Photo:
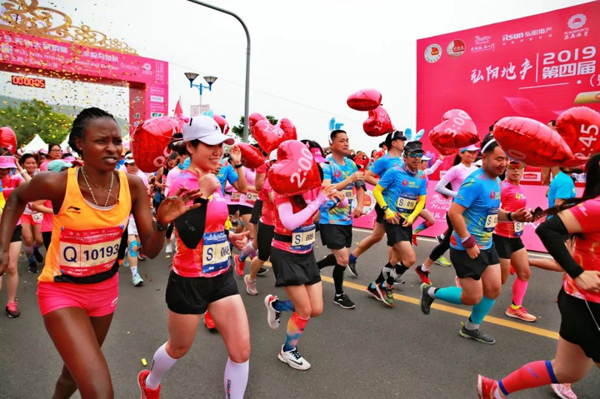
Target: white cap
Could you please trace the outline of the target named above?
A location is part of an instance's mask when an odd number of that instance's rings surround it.
[[[184,124],[183,129],[183,141],[185,142],[194,140],[198,140],[208,145],[217,145],[223,143],[233,145],[235,141],[234,139],[223,134],[222,133],[220,127],[214,119],[205,115],[201,115],[197,117],[191,118],[189,122]]]
[[[135,161],[132,153],[125,155],[124,162],[126,164],[131,164],[135,163]]]
[[[478,145],[473,144],[468,146],[460,149],[460,153],[462,153],[466,151],[477,152],[481,149],[477,146]]]
[[[423,156],[422,159],[422,161],[428,161],[432,159],[432,158],[427,156]]]

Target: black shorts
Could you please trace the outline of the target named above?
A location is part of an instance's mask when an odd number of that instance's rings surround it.
[[[379,205],[380,204],[376,204],[375,206],[376,218],[376,222],[382,224],[384,223],[385,217],[385,213]]]
[[[404,241],[408,241],[412,243],[412,225],[405,227],[401,225],[404,223],[404,219],[400,217],[400,221],[399,224],[393,224],[386,222],[383,223],[386,235],[387,235],[387,245],[392,248],[396,243]]]
[[[512,254],[524,248],[525,248],[521,238],[520,237],[514,238],[510,238],[502,236],[495,234],[493,234],[494,245],[497,251],[499,258],[504,259],[510,259]]]
[[[561,289],[558,298],[558,302],[561,318],[560,336],[567,341],[573,344],[581,347],[587,357],[591,358],[596,363],[600,363],[600,325],[595,324],[600,322],[600,304],[591,302],[586,303],[584,300],[571,296]]]
[[[350,248],[352,245],[352,225],[319,224],[320,228],[320,233],[322,244],[328,248],[328,249],[337,250],[345,248]]]
[[[262,215],[263,201],[261,200],[257,200],[254,206],[252,211],[252,215],[250,221],[250,223],[257,225],[259,222],[260,218]]]
[[[15,228],[11,237],[11,243],[15,242],[19,242],[22,241],[22,227],[21,225],[17,225]]]
[[[166,302],[169,309],[173,312],[179,314],[201,314],[205,313],[210,303],[215,302],[223,298],[238,294],[238,288],[233,276],[233,268],[231,267],[226,273],[212,278],[198,277],[191,278],[179,276],[173,271],[170,272],[166,292]]]
[[[488,266],[498,264],[500,263],[499,257],[494,245],[489,250],[480,250],[480,254],[477,258],[473,259],[470,258],[466,250],[461,250],[450,248],[450,259],[456,271],[456,275],[460,278],[465,278],[469,277],[475,280],[480,280],[481,276]]]
[[[256,236],[257,241],[258,257],[261,261],[265,262],[269,259],[271,255],[272,241],[274,235],[274,231],[275,227],[270,225],[265,224],[259,221],[258,223],[257,238]]]
[[[272,248],[271,253],[271,261],[276,278],[276,287],[280,287],[306,285],[312,285],[321,281],[320,271],[319,271],[313,251],[306,254],[298,254],[292,253],[276,248]]]
[[[228,204],[228,208],[229,212],[230,215],[234,215],[237,212],[239,212],[239,216],[242,216],[247,215],[252,213],[253,208],[248,206],[237,204]]]

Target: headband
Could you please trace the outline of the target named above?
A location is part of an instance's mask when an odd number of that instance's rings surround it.
[[[486,144],[481,150],[481,153],[485,153],[486,149],[493,143],[497,143],[496,139],[494,138],[492,139],[487,143]]]

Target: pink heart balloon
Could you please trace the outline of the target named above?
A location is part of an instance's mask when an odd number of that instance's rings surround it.
[[[246,167],[251,169],[255,169],[263,165],[266,161],[264,156],[259,149],[249,144],[245,143],[239,143],[235,145],[240,148],[241,156],[241,163]]]
[[[442,122],[433,128],[429,134],[429,138],[433,146],[443,155],[451,155],[457,153],[459,149],[479,142],[480,141],[475,124],[467,113],[461,110],[455,109],[445,112],[442,118]]]
[[[588,157],[600,151],[600,113],[597,112],[587,107],[575,107],[566,111],[560,115],[557,121],[556,126],[557,131],[563,138],[574,154],[579,154],[584,157]]]
[[[319,170],[311,152],[304,144],[296,140],[289,140],[282,143],[278,148],[277,157],[277,162],[270,169],[268,173],[268,179],[273,190],[280,194],[290,196],[304,193],[320,186],[321,182]]]
[[[374,137],[381,136],[391,132],[394,130],[392,123],[388,114],[386,110],[381,106],[379,106],[373,110],[368,111],[369,117],[363,124],[363,129],[367,135]]]
[[[292,122],[288,119],[286,118],[282,118],[279,123],[280,128],[284,131],[284,135],[286,140],[297,140],[297,132],[295,127]]]
[[[350,95],[347,100],[347,105],[351,108],[358,111],[370,111],[375,109],[380,106],[382,98],[381,94],[378,90],[374,89],[363,89],[365,90],[360,90]]]
[[[285,133],[279,125],[272,125],[267,119],[256,122],[252,128],[252,135],[265,153],[269,153],[278,147],[282,142],[286,140]]]

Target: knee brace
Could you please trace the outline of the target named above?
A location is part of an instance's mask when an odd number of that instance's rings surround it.
[[[136,240],[135,240],[130,243],[128,248],[129,252],[129,255],[132,257],[137,257],[138,253],[138,250],[140,246],[140,243]]]

